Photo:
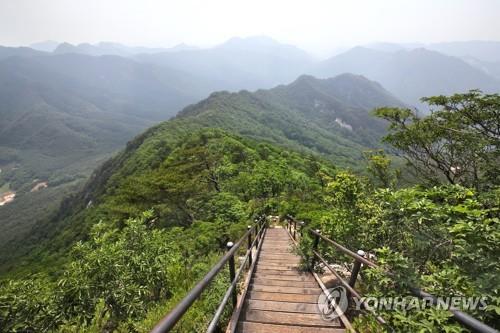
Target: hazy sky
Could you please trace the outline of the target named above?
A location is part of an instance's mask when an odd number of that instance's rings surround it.
[[[195,45],[206,46],[220,43],[233,36],[267,35],[283,42],[291,43],[317,54],[324,54],[336,48],[377,41],[402,42],[431,42],[465,40],[500,40],[500,0],[308,0],[302,1],[286,0],[178,0],[174,1],[164,0],[0,0],[0,44],[12,46],[47,40],[66,41],[73,43],[107,41],[114,41],[132,45],[161,46],[167,47],[182,42]]]

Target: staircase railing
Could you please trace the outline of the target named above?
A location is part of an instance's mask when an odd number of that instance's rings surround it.
[[[317,259],[335,276],[346,289],[349,295],[361,300],[361,295],[354,288],[362,267],[367,266],[373,268],[380,268],[375,263],[365,258],[365,253],[361,250],[356,253],[352,251],[340,244],[322,235],[320,230],[314,230],[307,228],[304,221],[298,221],[293,217],[288,215],[284,218],[287,224],[287,229],[294,240],[298,241],[299,235],[303,236],[305,231],[314,237],[312,250],[313,256],[309,264],[312,270],[314,267]],[[323,257],[318,250],[320,241],[326,242],[326,244],[335,248],[342,253],[354,259],[353,267],[349,281],[346,281]],[[467,314],[457,309],[451,308],[449,310],[456,321],[469,329],[473,332],[482,333],[498,333],[497,330],[489,326]],[[420,298],[430,300],[434,306],[439,302],[436,297],[416,287],[412,287],[408,289],[412,294]],[[373,309],[363,302],[361,304],[381,325],[387,325],[386,321],[376,313]],[[393,274],[387,272],[388,277]],[[299,230],[296,225],[300,226]]]
[[[173,329],[178,322],[193,304],[210,285],[212,281],[220,272],[227,263],[229,267],[230,284],[209,325],[206,332],[214,332],[218,327],[219,321],[230,298],[233,307],[236,307],[237,301],[237,284],[246,266],[251,267],[255,248],[255,258],[258,254],[262,238],[267,225],[267,220],[264,215],[255,220],[255,226],[248,226],[248,231],[234,244],[228,241],[227,246],[228,251],[225,254],[182,300],[177,304],[175,308],[171,311],[153,328],[152,333],[161,333],[168,332]],[[246,254],[237,271],[235,269],[235,255],[245,242],[247,245]]]

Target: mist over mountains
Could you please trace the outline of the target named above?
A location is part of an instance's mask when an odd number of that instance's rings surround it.
[[[461,59],[421,48],[408,50],[400,50],[393,52],[380,51],[363,47],[356,47],[342,54],[333,57],[322,62],[313,70],[314,74],[320,77],[330,77],[345,72],[363,75],[380,83],[387,89],[407,103],[414,106],[420,106],[419,99],[422,97],[443,94],[447,95],[456,92],[463,92],[473,89],[480,89],[486,92],[498,91],[500,81]]]
[[[426,44],[418,43],[375,43],[353,48],[323,61],[318,61],[306,52],[294,46],[283,44],[264,36],[243,38],[233,38],[222,44],[209,48],[199,48],[183,44],[168,48],[131,47],[117,43],[105,42],[94,44],[85,43],[74,45],[67,43],[56,44],[52,41],[32,44],[37,50],[26,48],[0,48],[0,59],[14,55],[35,56],[63,54],[68,55],[77,54],[91,56],[113,55],[127,58],[142,64],[150,64],[176,70],[190,75],[197,80],[210,82],[197,98],[216,90],[237,91],[241,89],[250,89],[269,88],[279,84],[291,82],[303,73],[325,78],[348,72],[365,76],[369,79],[377,81],[394,94],[410,105],[422,107],[418,100],[424,96],[479,89],[489,92],[496,91],[500,88],[500,42],[476,41]]]

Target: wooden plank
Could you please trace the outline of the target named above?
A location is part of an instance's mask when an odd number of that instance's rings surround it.
[[[307,295],[319,295],[322,291],[318,288],[307,288],[292,286],[270,286],[255,284],[251,284],[250,287],[251,290],[256,291],[268,292],[285,293],[303,294]]]
[[[293,282],[285,280],[280,280],[261,278],[253,278],[252,281],[253,284],[267,285],[274,286],[293,286],[311,288],[317,288],[318,286],[317,282],[309,281],[293,281]]]
[[[259,268],[262,270],[263,269],[273,270],[286,271],[292,271],[299,272],[299,266],[297,265],[294,266],[292,265],[283,264],[273,265],[261,263],[258,263],[257,266]]]
[[[290,254],[295,255],[293,248],[289,247],[265,247],[267,248],[263,248],[263,253],[273,253],[271,252],[279,253]]]
[[[244,309],[257,310],[277,311],[297,313],[319,313],[319,310],[317,304],[305,303],[283,302],[272,301],[256,300],[247,300]]]
[[[261,268],[258,266],[257,265],[255,272],[257,273],[261,273],[273,275],[290,275],[294,276],[297,275],[301,275],[301,272],[298,270],[279,270],[267,268]]]
[[[309,275],[300,274],[296,275],[292,275],[274,274],[262,272],[260,273],[256,272],[254,275],[255,278],[259,278],[270,279],[285,281],[315,281],[313,277]]]
[[[296,269],[300,267],[300,264],[298,263],[279,262],[262,261],[259,261],[258,264],[259,266],[272,267],[286,267]]]
[[[301,262],[301,258],[297,257],[285,259],[286,260],[281,259],[264,257],[258,257],[259,261],[274,262],[278,262],[278,263],[282,262],[299,263]]]
[[[241,322],[238,326],[238,332],[241,333],[312,333],[310,332],[319,333],[345,333],[345,330],[341,328],[323,327],[316,327],[313,332],[310,327],[290,326],[280,325],[266,324],[250,322]]]
[[[288,325],[293,325],[315,327],[340,327],[337,321],[324,320],[319,314],[309,314],[297,313],[281,312],[271,311],[253,310],[249,310],[245,312],[245,316],[244,320],[253,322],[275,324]]]
[[[264,292],[254,291],[249,291],[249,299],[256,300],[263,300],[272,301],[287,302],[306,303],[317,304],[318,296],[316,295],[311,295],[279,293]]]
[[[290,260],[295,260],[299,259],[298,257],[293,255],[287,254],[269,254],[261,253],[259,256],[259,258],[264,259],[273,259],[286,261]]]

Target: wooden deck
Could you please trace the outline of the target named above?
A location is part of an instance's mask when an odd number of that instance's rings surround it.
[[[321,317],[317,305],[318,296],[322,291],[312,274],[298,271],[298,266],[300,262],[300,257],[292,253],[292,243],[286,230],[282,228],[269,228],[264,237],[261,250],[255,266],[254,273],[250,280],[249,288],[244,301],[236,332],[243,333],[333,333],[346,332],[338,320],[332,321],[325,320]]]

